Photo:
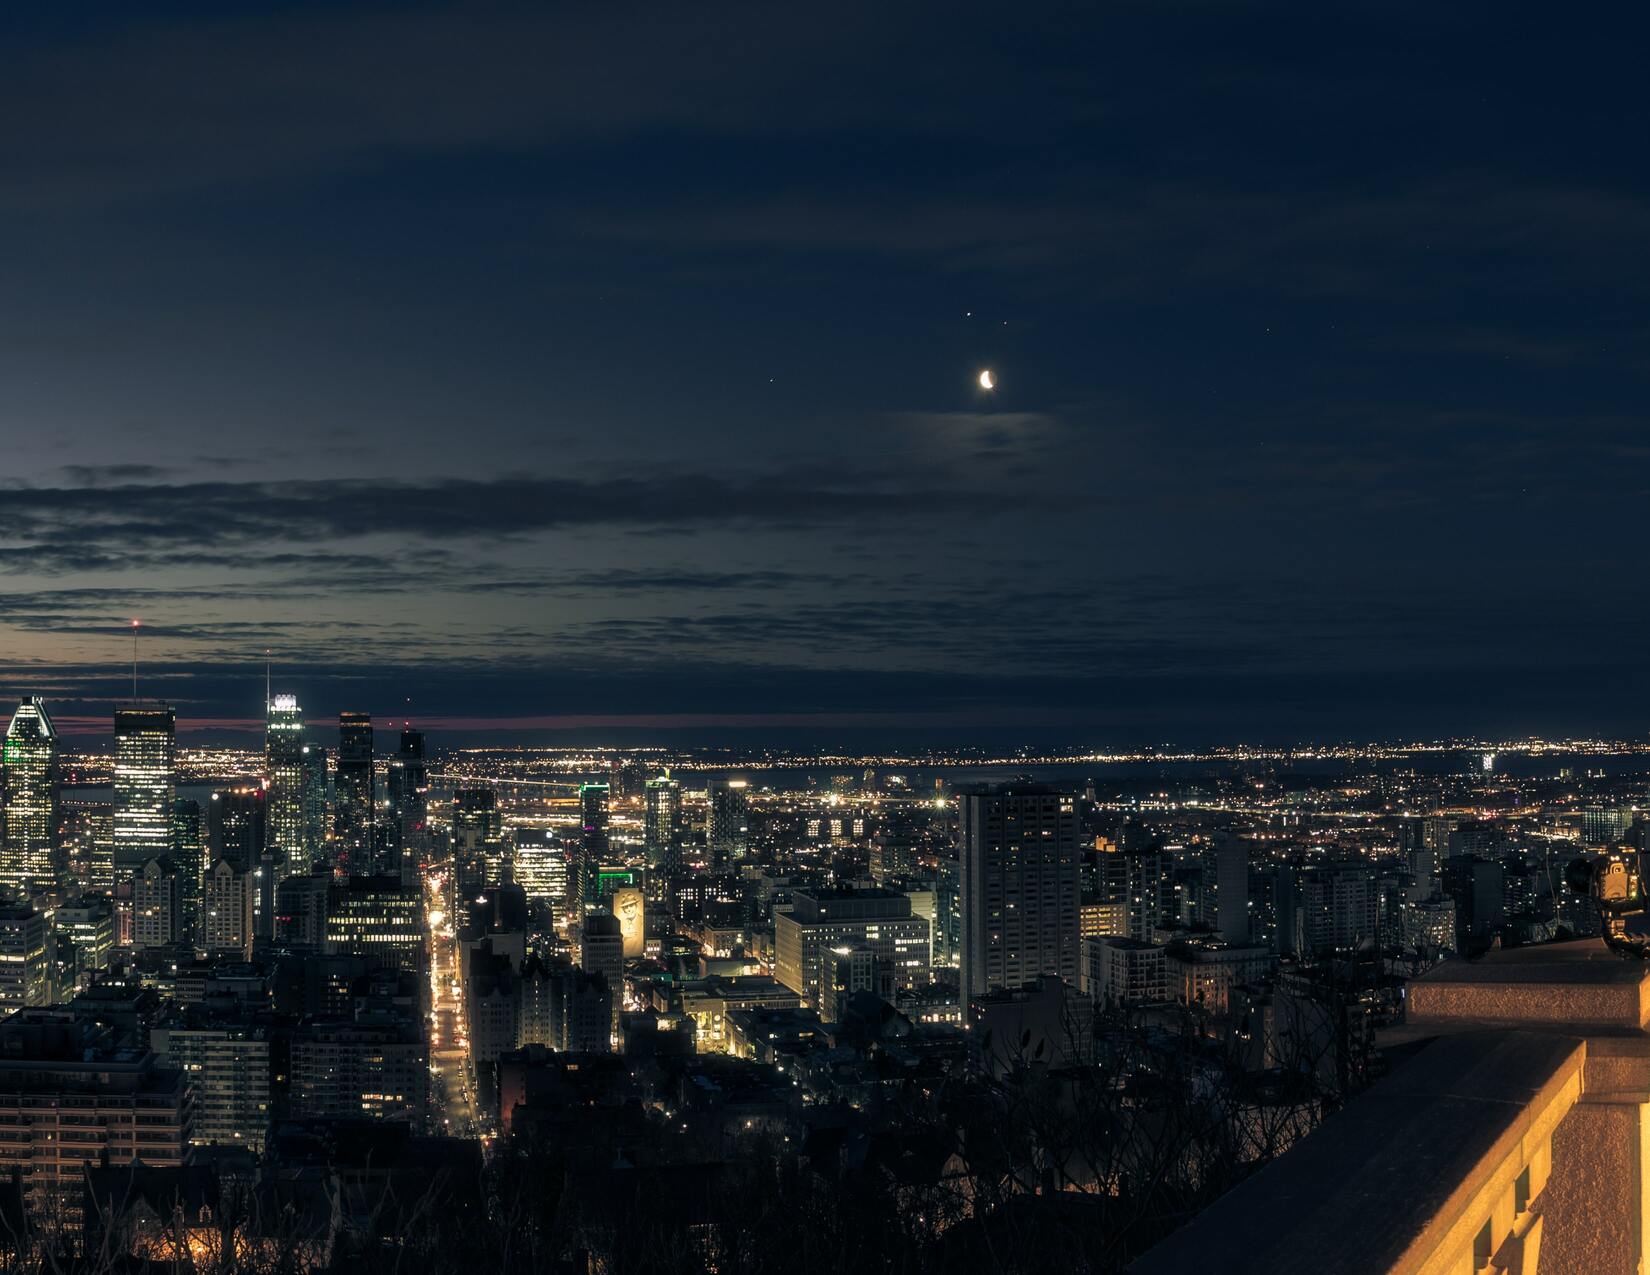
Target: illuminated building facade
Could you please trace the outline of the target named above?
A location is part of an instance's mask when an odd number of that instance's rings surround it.
[[[462,788],[455,792],[451,817],[452,856],[458,897],[467,900],[473,898],[484,889],[501,882],[506,864],[502,813],[498,808],[496,792],[489,787]]]
[[[58,736],[43,703],[33,697],[22,700],[10,721],[4,744],[4,802],[0,812],[0,886],[9,898],[26,899],[55,883],[55,864],[60,822],[58,798]]]
[[[268,782],[266,839],[276,858],[288,866],[287,871],[307,871],[316,848],[310,839],[310,827],[306,810],[305,729],[302,711],[295,696],[281,693],[272,697],[267,707],[265,753],[265,772]]]
[[[50,1004],[53,998],[47,954],[47,919],[28,905],[0,908],[0,1013]]]
[[[667,775],[649,780],[645,787],[644,841],[649,872],[660,874],[679,870],[681,866],[680,821],[681,784]]]
[[[113,857],[116,888],[129,884],[147,861],[171,853],[173,806],[175,794],[175,711],[171,705],[158,702],[137,702],[117,707],[114,716],[115,745],[113,821]]]
[[[720,869],[745,859],[749,851],[749,818],[748,783],[742,780],[718,780],[710,783],[707,790],[706,834],[709,857],[713,868]]]
[[[608,857],[610,848],[609,829],[609,786],[604,783],[585,783],[579,789],[581,817],[579,850],[571,884],[570,911],[576,915],[587,904],[598,899],[598,879],[601,866]]]
[[[364,956],[373,966],[418,970],[425,965],[424,911],[419,891],[403,889],[398,878],[357,876],[332,890],[327,915],[325,945],[326,953]]]

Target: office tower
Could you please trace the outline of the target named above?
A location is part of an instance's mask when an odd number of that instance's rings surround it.
[[[499,885],[504,877],[505,859],[502,812],[498,808],[496,792],[491,788],[478,787],[455,790],[451,820],[452,863],[459,898],[466,901],[476,898],[486,887]]]
[[[346,711],[339,715],[339,746],[335,782],[335,832],[341,844],[340,849],[352,874],[371,874],[375,867],[374,837],[376,793],[374,779],[374,733],[370,714]]]
[[[624,941],[619,919],[608,913],[593,912],[585,915],[579,937],[579,966],[588,974],[602,977],[611,996],[609,1032],[611,1037],[617,1034],[623,999],[624,979]]]
[[[261,864],[266,847],[269,807],[268,799],[262,787],[242,786],[213,792],[209,803],[209,861],[226,860],[240,872],[251,872]]]
[[[565,907],[568,890],[568,869],[564,848],[548,833],[521,833],[517,836],[514,878],[528,899]]]
[[[113,823],[113,855],[116,888],[129,884],[146,862],[172,852],[172,821],[175,792],[175,711],[169,703],[141,702],[116,707],[114,718],[115,740]]]
[[[775,975],[778,981],[804,998],[814,1009],[822,1008],[822,983],[830,971],[824,967],[832,950],[847,945],[863,945],[872,951],[897,988],[927,982],[931,927],[926,919],[912,915],[911,900],[902,893],[882,889],[856,890],[808,890],[793,891],[791,911],[774,914]]]
[[[198,946],[210,955],[246,959],[250,957],[256,930],[258,894],[257,869],[244,869],[228,858],[218,857],[206,876]]]
[[[420,892],[403,888],[398,877],[354,876],[331,890],[324,948],[328,955],[352,955],[364,957],[375,968],[423,969],[426,964],[424,916]]]
[[[304,832],[304,839],[309,858],[307,864],[301,862],[288,870],[301,872],[316,866],[331,826],[328,819],[329,793],[328,754],[324,747],[312,742],[304,744],[301,753]]]
[[[707,787],[706,833],[708,854],[714,871],[745,860],[749,852],[748,783],[743,780],[713,780]]]
[[[172,947],[180,941],[182,916],[181,873],[171,856],[158,856],[145,864],[132,882],[132,947],[139,950]]]
[[[161,1065],[179,1068],[188,1076],[196,1098],[191,1144],[198,1147],[243,1147],[257,1155],[263,1152],[270,1122],[272,1064],[269,1027],[200,1006],[179,1006],[150,1030],[150,1045]]]
[[[580,786],[581,824],[579,850],[570,887],[570,914],[579,915],[585,905],[596,900],[600,866],[609,858],[609,788],[607,784],[585,783]]]
[[[0,907],[0,1015],[24,1008],[47,1005],[53,1000],[47,953],[47,919],[28,905]]]
[[[0,812],[0,888],[8,898],[24,900],[55,883],[60,818],[58,788],[58,736],[42,701],[32,697],[23,700],[13,715],[4,741],[4,800]]]
[[[411,885],[416,879],[418,866],[426,854],[427,808],[428,784],[424,733],[407,727],[402,731],[398,752],[390,761],[387,776],[386,848],[388,852],[385,870],[401,875],[404,882]]]
[[[0,1173],[21,1177],[30,1211],[74,1232],[80,1226],[87,1166],[123,1167],[138,1162],[151,1169],[184,1165],[188,1152],[194,1102],[181,1070],[160,1065],[150,1050],[136,1047],[114,1028],[96,1025],[68,1010],[31,1009],[0,1023],[0,1126],[31,1133],[0,1142]]]
[[[650,873],[663,874],[681,869],[680,839],[680,783],[666,775],[647,781],[645,788],[644,839],[647,862]]]
[[[1042,974],[1059,977],[1075,988],[1077,982],[1080,857],[1077,842],[1078,821],[1073,797],[1042,788],[1007,786],[992,792],[966,795],[961,799],[960,846],[962,914],[961,993],[964,999],[997,989],[1012,990],[1034,983]]]
[[[294,695],[284,694],[273,696],[267,707],[265,757],[265,773],[268,781],[266,842],[289,873],[308,871],[315,847],[310,841],[306,809],[305,730],[302,711]]]
[[[1249,868],[1247,842],[1230,833],[1217,836],[1213,849],[1216,890],[1214,921],[1221,937],[1231,944],[1244,945],[1250,943]]]

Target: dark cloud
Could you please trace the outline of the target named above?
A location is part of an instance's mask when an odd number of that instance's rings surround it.
[[[357,480],[319,480],[261,483],[158,483],[84,487],[15,487],[0,489],[0,519],[9,538],[50,542],[74,536],[84,543],[145,547],[300,542],[384,535],[425,539],[516,536],[590,525],[723,524],[749,522],[789,527],[888,518],[967,509],[968,493],[919,486],[875,485],[845,473],[834,482],[806,474],[780,474],[737,481],[705,473],[592,481],[527,477],[398,483]]]

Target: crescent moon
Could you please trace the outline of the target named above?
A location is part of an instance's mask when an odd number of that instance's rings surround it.
[[[991,370],[987,369],[981,371],[978,378],[979,387],[985,390],[993,390],[995,386]]]

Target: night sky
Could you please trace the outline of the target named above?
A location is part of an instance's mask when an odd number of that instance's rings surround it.
[[[452,740],[1173,743],[1646,729],[1646,678],[1650,205],[1642,30],[1620,5],[1594,15],[1477,4],[691,5],[130,4],[0,9],[0,572],[0,694],[46,693],[62,717],[106,730],[109,698],[129,690],[129,617],[145,622],[145,686],[205,730],[259,714],[264,648],[315,717],[349,707],[424,721]]]

